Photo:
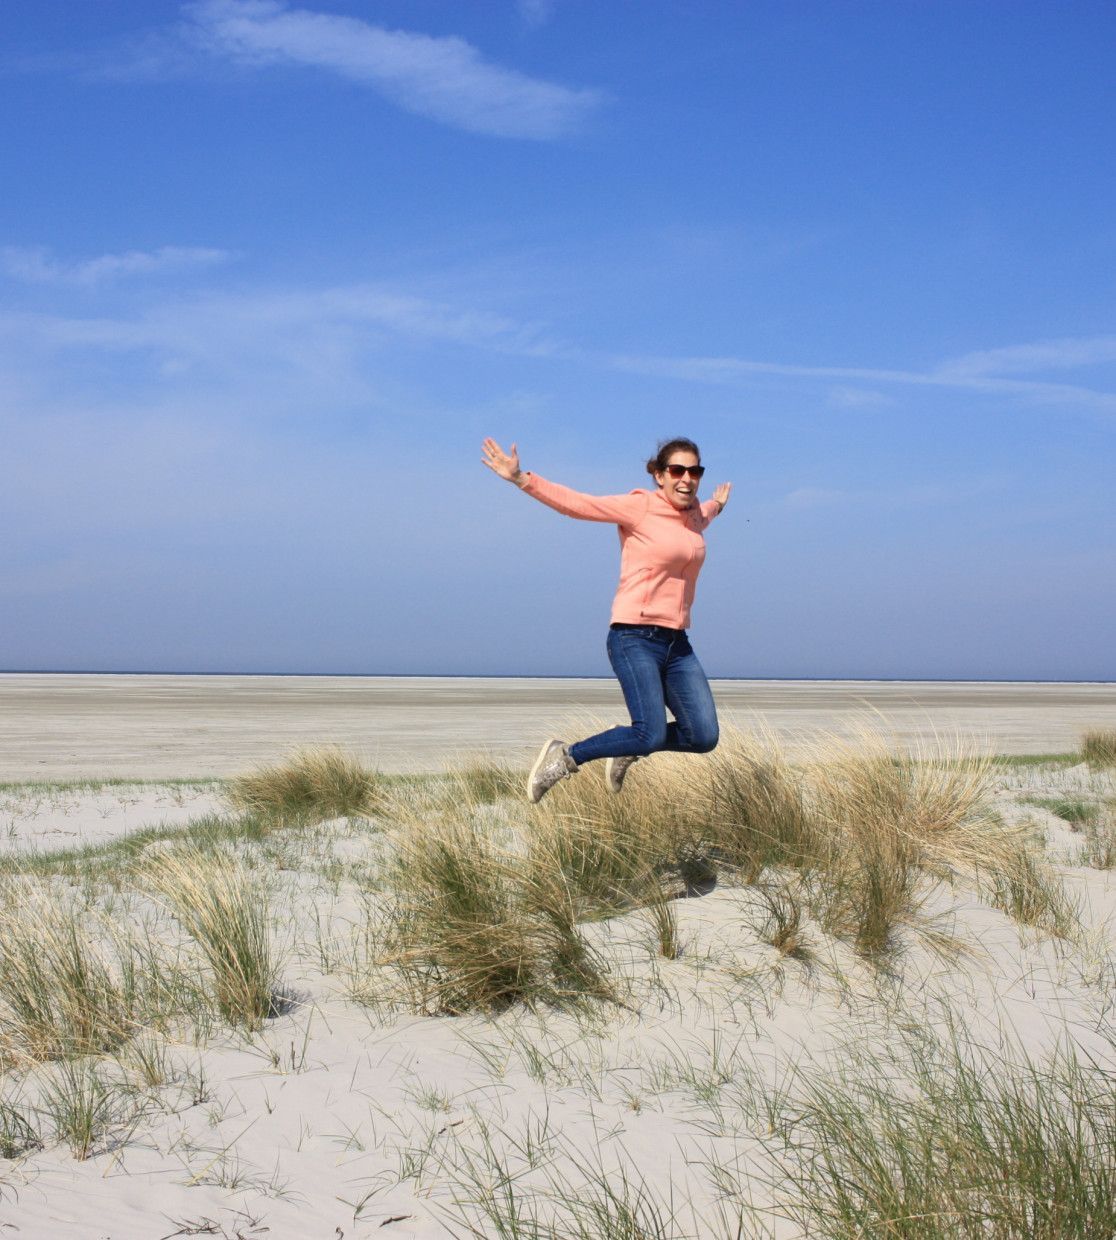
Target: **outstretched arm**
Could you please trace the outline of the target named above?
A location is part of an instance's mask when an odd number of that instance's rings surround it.
[[[647,500],[643,493],[614,496],[591,496],[543,479],[533,472],[521,470],[516,443],[512,444],[509,452],[505,452],[495,440],[487,437],[483,442],[483,463],[500,477],[514,483],[534,498],[564,514],[579,519],[630,525],[639,520],[646,510]]]

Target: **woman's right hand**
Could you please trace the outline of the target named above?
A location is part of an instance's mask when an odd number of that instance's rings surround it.
[[[511,444],[510,452],[505,453],[498,443],[492,438],[486,438],[482,444],[484,455],[481,459],[485,465],[507,481],[518,483],[521,472],[518,452],[516,443]]]

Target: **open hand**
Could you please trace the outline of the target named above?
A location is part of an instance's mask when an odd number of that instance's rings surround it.
[[[506,453],[495,440],[489,437],[484,440],[482,445],[484,454],[482,458],[483,463],[502,478],[509,481],[516,481],[520,473],[520,464],[516,443],[511,444],[510,452]]]
[[[723,511],[727,503],[732,487],[732,483],[721,483],[714,491],[711,498],[718,503]]]

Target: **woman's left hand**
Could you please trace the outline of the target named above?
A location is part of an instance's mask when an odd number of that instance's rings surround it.
[[[732,483],[721,483],[714,491],[711,498],[720,505],[721,511],[725,508],[731,491]]]
[[[505,453],[498,443],[493,438],[489,437],[484,440],[482,445],[484,454],[481,462],[502,478],[517,484],[521,473],[519,457],[516,444],[512,443],[510,452]]]

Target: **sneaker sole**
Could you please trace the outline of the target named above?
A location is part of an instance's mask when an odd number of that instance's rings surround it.
[[[544,743],[535,762],[530,771],[527,779],[526,788],[527,797],[530,802],[536,804],[541,800],[542,793],[537,796],[533,795],[533,788],[536,775],[547,758],[551,748],[555,744],[562,744],[560,738],[551,738]]]

